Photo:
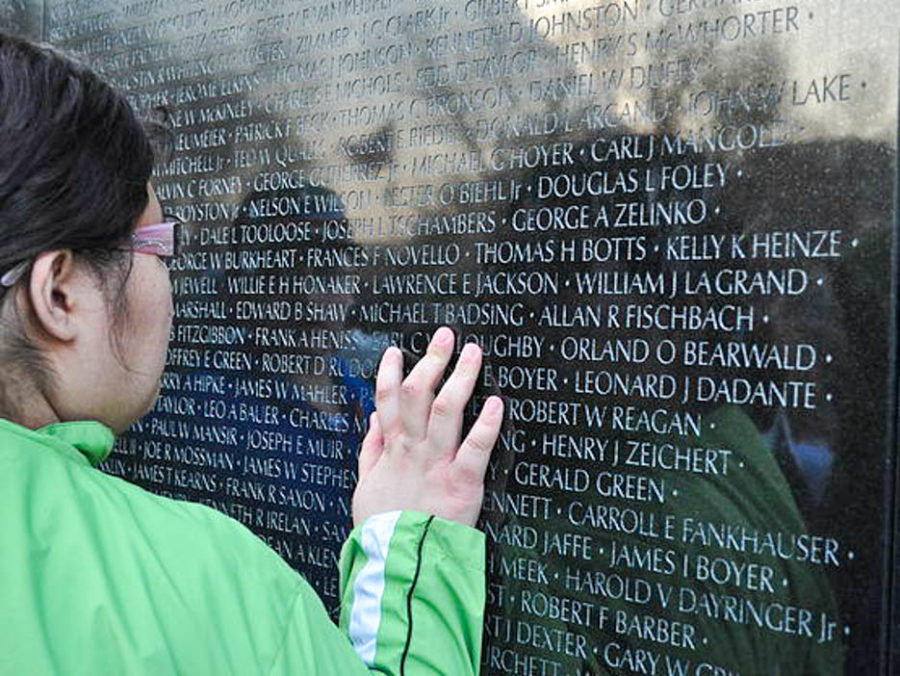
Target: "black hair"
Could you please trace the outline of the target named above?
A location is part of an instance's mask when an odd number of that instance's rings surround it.
[[[0,271],[4,272],[44,251],[57,248],[72,249],[94,264],[108,262],[110,252],[127,242],[135,223],[149,201],[146,188],[153,166],[153,151],[148,135],[125,97],[87,68],[53,49],[0,33]]]
[[[155,161],[150,136],[125,97],[85,66],[52,48],[0,32],[0,275],[50,249],[68,249],[90,266],[105,292],[117,319],[125,313],[124,290],[132,259],[125,250],[137,220],[148,204],[147,184]],[[7,335],[0,351],[0,360],[25,367],[42,388],[52,376],[42,356],[29,341],[21,327],[6,325]],[[0,408],[8,408],[8,402],[0,402]]]

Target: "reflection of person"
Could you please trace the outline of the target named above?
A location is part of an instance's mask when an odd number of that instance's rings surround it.
[[[390,342],[358,328],[345,334],[351,345],[339,349],[301,342],[304,348],[271,345],[266,336],[284,332],[291,314],[295,323],[288,328],[303,337],[343,334],[342,317],[352,316],[357,294],[327,292],[329,281],[355,273],[336,255],[323,265],[320,247],[302,236],[304,226],[260,213],[261,199],[273,204],[285,200],[313,206],[305,216],[309,234],[321,233],[327,224],[344,223],[343,205],[332,190],[299,182],[293,187],[283,185],[272,189],[251,189],[243,198],[234,220],[227,225],[236,236],[215,243],[186,237],[185,259],[201,251],[232,258],[233,265],[185,271],[182,278],[174,265],[172,279],[175,289],[188,278],[216,277],[216,288],[229,291],[224,302],[253,334],[244,352],[251,365],[218,391],[190,392],[198,408],[222,403],[222,390],[230,392],[229,406],[272,412],[255,420],[232,416],[227,423],[235,429],[234,443],[248,439],[246,455],[228,467],[216,467],[215,480],[185,488],[171,497],[210,504],[237,518],[267,542],[315,588],[334,619],[340,610],[339,587],[334,561],[351,525],[351,493],[357,477],[356,454],[365,432],[365,422],[374,409],[374,373],[379,357]],[[254,261],[274,253],[285,266],[276,270],[282,281],[317,282],[319,290],[301,283],[290,291],[259,297],[228,285],[261,276]],[[160,443],[152,429],[185,417],[169,415],[164,407],[173,390],[162,389],[162,401],[143,422],[141,434],[128,436],[154,444]],[[301,528],[289,526],[301,522],[297,515],[273,510],[265,492],[297,497],[295,509],[305,504]],[[196,348],[196,344],[182,338],[181,326],[196,327],[197,317],[180,316],[177,303],[170,348]],[[123,475],[149,490],[160,491],[160,480],[144,471]],[[272,171],[255,171],[241,178],[242,185],[272,186]],[[189,369],[191,379],[207,376],[227,379],[213,364]],[[260,472],[250,479],[264,482],[259,492],[237,491],[232,486],[248,486],[248,463]],[[347,251],[354,245],[352,240],[329,243],[329,252]],[[207,326],[231,327],[227,309]],[[297,471],[298,464],[315,463],[316,472]],[[174,211],[190,211],[191,202],[170,205]],[[277,473],[264,470],[271,462],[285,468]],[[188,294],[180,294],[180,303],[194,303]],[[171,490],[171,481],[166,481],[164,490]],[[333,480],[322,480],[326,471]],[[275,145],[265,150],[276,154]]]
[[[377,407],[360,455],[360,481],[352,502],[356,525],[341,559],[343,635],[331,622],[311,588],[273,552],[239,524],[208,508],[158,497],[93,468],[110,452],[115,432],[121,432],[153,404],[163,366],[172,311],[169,280],[159,256],[174,254],[174,224],[160,223],[161,210],[149,182],[152,160],[150,143],[125,100],[88,71],[50,50],[0,34],[0,285],[0,357],[4,370],[0,400],[0,542],[0,673],[212,673],[396,673],[473,673],[477,670],[484,597],[483,536],[467,526],[476,520],[489,451],[497,437],[503,408],[499,398],[489,398],[467,437],[459,444],[462,415],[480,369],[481,350],[468,346],[439,394],[433,395],[454,350],[452,331],[437,331],[425,356],[404,380],[399,349],[386,351],[376,382]]]
[[[669,673],[714,674],[810,674],[830,676],[856,672],[845,671],[844,622],[828,575],[845,565],[847,554],[837,540],[809,530],[779,463],[751,418],[738,406],[725,406],[705,413],[703,434],[690,442],[663,436],[615,437],[594,471],[625,472],[635,481],[655,481],[667,495],[663,503],[611,500],[599,505],[577,494],[557,514],[537,523],[508,514],[502,527],[533,527],[543,533],[531,549],[514,550],[517,556],[542,570],[550,585],[538,585],[493,571],[495,606],[501,608],[503,597],[523,612],[541,611],[548,592],[567,599],[570,611],[541,619],[545,630],[584,639],[585,649],[562,655],[540,655],[562,661],[564,671],[601,675],[623,673],[633,655],[651,652],[673,667]],[[503,652],[512,642],[495,629],[499,639],[487,654],[487,664],[505,664]],[[558,459],[558,465],[566,470],[591,467],[580,459]],[[591,543],[578,550],[565,542]]]

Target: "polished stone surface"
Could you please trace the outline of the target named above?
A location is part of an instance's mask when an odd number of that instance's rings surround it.
[[[188,251],[173,267],[177,318],[160,402],[122,442],[105,468],[160,493],[205,502],[243,521],[308,577],[330,607],[336,607],[336,557],[347,530],[356,452],[372,402],[372,375],[382,348],[400,342],[414,359],[438,325],[448,324],[489,353],[479,400],[494,390],[508,397],[509,421],[493,458],[483,521],[492,549],[485,674],[879,674],[887,663],[894,415],[892,292],[896,287],[897,9],[894,2],[758,2],[478,0],[444,4],[398,0],[113,3],[87,0],[46,3],[44,38],[81,54],[144,110],[163,104],[171,109],[176,151],[153,178],[162,201],[191,224]]]
[[[41,4],[26,2],[22,0],[6,0],[0,3],[0,27],[6,31],[34,39],[41,39],[42,15],[43,8]]]

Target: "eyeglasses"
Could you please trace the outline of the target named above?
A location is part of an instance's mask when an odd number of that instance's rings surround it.
[[[140,227],[132,234],[131,243],[126,249],[134,252],[162,257],[174,257],[180,255],[181,243],[181,221],[171,220],[163,222]],[[11,287],[20,280],[31,264],[31,258],[16,265],[0,277],[0,287]]]
[[[144,226],[136,230],[132,236],[131,250],[140,253],[155,255],[162,257],[172,257],[180,255],[181,233],[182,222],[175,220]]]

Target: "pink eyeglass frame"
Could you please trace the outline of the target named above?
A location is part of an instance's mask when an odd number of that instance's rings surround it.
[[[132,235],[131,246],[127,249],[139,253],[167,257],[171,257],[177,255],[178,235],[178,227],[182,224],[178,221],[168,221],[139,227]],[[30,258],[16,265],[0,277],[0,286],[9,288],[18,282],[31,264]]]
[[[136,252],[164,257],[171,257],[177,254],[178,226],[182,224],[178,221],[167,221],[140,227],[133,233],[131,249]]]

